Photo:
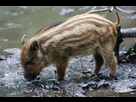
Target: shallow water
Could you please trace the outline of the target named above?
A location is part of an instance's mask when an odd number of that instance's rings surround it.
[[[84,7],[80,6],[74,7],[75,6],[70,7],[70,6],[65,7],[53,6],[50,7],[48,6],[19,6],[18,7],[14,6],[3,7],[3,5],[0,9],[0,17],[1,15],[0,21],[1,25],[0,26],[0,55],[6,52],[7,53],[14,53],[13,55],[9,54],[7,60],[0,61],[0,96],[11,96],[18,97],[16,96],[38,97],[43,96],[47,97],[54,96],[52,97],[67,96],[73,96],[77,97],[78,96],[82,97],[87,96],[93,97],[102,96],[102,97],[109,96],[115,97],[122,96],[128,96],[132,97],[136,96],[135,91],[127,87],[131,84],[135,84],[135,78],[131,78],[131,76],[135,76],[135,65],[128,64],[124,65],[120,65],[118,69],[118,74],[119,80],[116,82],[112,82],[107,81],[111,86],[111,82],[116,87],[114,89],[110,88],[94,90],[90,88],[86,90],[82,90],[82,87],[78,87],[85,82],[90,81],[90,73],[94,66],[94,62],[89,62],[93,60],[92,56],[83,57],[81,62],[79,58],[74,58],[69,61],[69,65],[66,73],[65,80],[67,81],[61,82],[57,82],[56,67],[52,65],[42,71],[40,75],[41,80],[35,80],[35,82],[28,82],[24,79],[22,67],[20,63],[21,39],[25,33],[29,38],[35,35],[40,29],[53,23],[75,15],[87,12],[91,7],[85,6]],[[131,14],[125,14],[119,13],[121,21],[122,28],[128,28],[135,27],[136,19],[135,15]],[[122,46],[133,46],[136,40],[135,38],[131,39],[123,39],[125,40],[122,44]],[[116,19],[114,13],[109,13],[106,17],[115,23]],[[102,74],[108,76],[108,70],[105,65],[101,72]],[[136,7],[122,7],[122,8],[135,10]],[[97,84],[103,85],[104,78]],[[83,74],[87,71],[88,74]],[[102,15],[105,13],[99,13]],[[20,49],[14,49],[19,47]],[[9,48],[15,48],[13,49],[8,49]],[[5,51],[2,50],[6,49]]]
[[[53,23],[75,15],[78,14],[85,12],[87,10],[81,11],[83,10],[78,10],[78,9],[83,7],[77,7],[71,6],[73,7],[66,6],[68,7],[58,6],[6,6],[0,6],[0,36],[0,50],[10,48],[21,48],[21,39],[24,34],[25,34],[30,38],[36,34],[40,29],[45,27]],[[68,13],[65,15],[61,15],[61,13]],[[69,10],[72,9],[74,10],[74,12]]]
[[[0,6],[0,47],[0,51],[1,53],[2,49],[13,48],[21,48],[21,39],[24,34],[25,34],[30,38],[36,34],[40,29],[49,25],[53,23],[75,15],[84,13],[90,10],[92,6]],[[136,27],[136,16],[133,14],[124,14],[119,12],[119,15],[121,19],[121,24],[122,28],[127,28]],[[132,46],[136,40],[135,38],[133,39],[125,39],[124,43],[122,43],[122,46]],[[114,22],[116,21],[116,19],[114,13],[110,13],[105,17],[108,19]],[[121,7],[124,9],[136,10],[136,6],[131,6],[129,7]],[[104,15],[105,13],[104,11],[103,13],[99,13],[99,14]],[[101,7],[97,8],[100,9]]]

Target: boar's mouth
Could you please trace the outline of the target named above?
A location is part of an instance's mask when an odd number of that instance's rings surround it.
[[[37,74],[35,73],[26,73],[28,74],[24,74],[24,78],[28,81],[34,80],[37,76]]]

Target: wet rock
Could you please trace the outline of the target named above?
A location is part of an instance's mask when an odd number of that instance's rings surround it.
[[[128,84],[128,88],[135,89],[136,89],[136,84],[132,84],[132,82],[129,86]]]
[[[98,88],[106,88],[110,87],[110,84],[107,82],[101,81],[98,86]]]
[[[110,78],[106,75],[100,73],[99,75],[98,73],[98,78],[101,80],[105,79],[103,80],[109,80]]]
[[[110,87],[110,83],[105,81],[106,80],[100,80],[102,81],[97,82],[99,81],[91,81],[85,84],[83,84],[83,83],[79,85],[80,88],[81,86],[83,90],[86,90],[90,88],[94,90],[102,88],[106,88],[105,89]]]
[[[83,91],[81,87],[77,87],[79,86],[75,83],[70,83],[67,85],[66,86],[63,90],[65,91],[66,95],[66,96],[70,96],[77,97],[86,96],[81,93],[84,93],[84,89]]]
[[[98,89],[99,87],[98,88],[98,83],[94,81],[91,82],[87,85],[93,89]]]
[[[135,85],[130,85],[136,83],[136,80],[134,79],[123,79],[121,80],[115,81],[111,83],[114,87],[114,91],[120,93],[124,93],[133,91],[136,89],[129,88],[134,86]]]
[[[92,69],[88,69],[89,70],[85,71],[81,72],[84,74],[91,74],[92,73]]]
[[[2,60],[6,60],[7,58],[7,54],[5,53],[2,55],[0,55],[0,62]]]
[[[87,84],[80,84],[79,87],[82,87],[83,90],[89,89],[89,85]]]
[[[73,96],[76,97],[87,97],[85,93],[84,92],[80,93],[81,92],[77,93]]]
[[[53,86],[52,89],[56,91],[61,90],[58,86]]]

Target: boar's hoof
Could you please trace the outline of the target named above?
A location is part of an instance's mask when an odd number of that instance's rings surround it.
[[[114,77],[112,74],[109,74],[109,79],[112,80],[117,80],[116,74]]]

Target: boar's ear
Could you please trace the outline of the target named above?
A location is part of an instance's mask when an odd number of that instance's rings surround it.
[[[27,36],[25,34],[22,38],[22,45],[26,44],[28,41]]]
[[[39,46],[37,41],[33,41],[30,46],[30,50],[35,53],[37,53],[39,49]]]

